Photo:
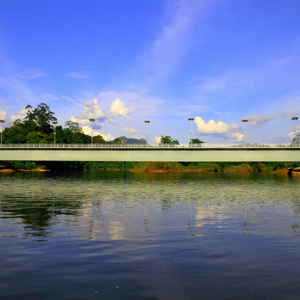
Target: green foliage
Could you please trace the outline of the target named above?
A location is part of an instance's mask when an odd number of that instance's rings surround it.
[[[29,105],[26,106],[28,109],[26,117],[25,116],[23,124],[24,123],[26,127],[30,128],[30,131],[34,131],[41,132],[45,134],[49,134],[53,129],[53,125],[51,125],[52,122],[57,121],[56,117],[54,117],[54,112],[51,111],[49,106],[44,103],[40,103],[36,108],[32,110],[32,107]]]
[[[8,166],[11,168],[16,170],[21,169],[29,170],[34,169],[38,167],[38,163],[37,162],[21,161],[7,161]]]
[[[96,135],[98,136],[93,137],[93,143],[96,144],[100,144],[105,143],[105,142],[104,138],[100,135]]]
[[[173,139],[169,136],[161,136],[160,143],[158,144],[162,145],[169,144],[179,145],[179,143],[177,139]]]
[[[79,123],[75,122],[68,120],[70,121],[66,121],[65,124],[65,128],[69,129],[72,133],[82,133],[82,129],[79,125]]]
[[[121,139],[117,138],[113,141],[113,144],[123,144],[123,141]]]
[[[297,133],[295,137],[294,137],[292,141],[292,145],[294,145],[299,146],[300,142],[300,133]]]
[[[26,137],[27,133],[25,128],[24,128],[23,124],[19,124],[11,127],[6,127],[3,131],[3,143],[11,144],[14,143],[18,144],[19,143],[25,143],[26,141]]]
[[[206,142],[199,140],[197,137],[196,139],[192,139],[190,144],[201,144]]]
[[[48,143],[47,138],[48,140],[48,135],[40,132],[33,131],[33,132],[28,133],[26,137],[26,143],[31,144],[43,144]]]

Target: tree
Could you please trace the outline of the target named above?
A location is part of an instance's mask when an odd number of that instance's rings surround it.
[[[29,130],[29,132],[35,131],[44,133],[45,134],[50,134],[53,129],[53,125],[50,124],[53,122],[58,120],[54,116],[55,113],[51,111],[49,106],[44,103],[40,103],[33,111],[31,106],[27,104],[26,108],[28,109],[26,117],[24,119],[24,124]]]
[[[48,135],[40,132],[35,132],[35,131],[27,134],[26,139],[26,143],[33,144],[43,144],[48,143],[47,138],[48,140]]]
[[[3,132],[3,142],[9,144],[17,143],[17,144],[26,142],[26,134],[27,134],[24,128],[25,127],[21,125],[23,124],[19,124],[11,127],[6,127]]]
[[[179,145],[179,141],[177,139],[173,139],[169,136],[161,136],[161,139],[159,145],[171,144],[178,145]]]
[[[96,135],[98,136],[93,137],[93,143],[96,144],[100,144],[105,143],[105,142],[104,138],[100,135]]]
[[[16,119],[13,123],[14,126],[22,125],[22,123],[21,119]]]
[[[202,141],[197,138],[196,139],[192,139],[190,143],[191,144],[201,144],[206,142]]]
[[[292,145],[297,146],[299,146],[300,144],[300,133],[297,133],[295,137],[294,137],[292,141]]]
[[[113,141],[113,144],[123,144],[123,141],[121,139],[117,138]]]
[[[71,132],[76,133],[80,132],[80,133],[82,132],[82,128],[79,125],[79,123],[71,121],[71,120],[67,121],[65,123],[65,128],[68,128]]]

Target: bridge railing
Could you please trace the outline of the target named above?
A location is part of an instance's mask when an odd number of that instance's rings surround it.
[[[95,149],[100,148],[109,148],[107,149],[116,148],[120,149],[127,148],[142,148],[140,149],[149,148],[194,148],[300,148],[300,144],[268,144],[270,143],[265,144],[261,144],[257,143],[253,144],[231,143],[218,143],[214,144],[210,143],[204,143],[202,144],[178,144],[180,145],[172,144],[157,145],[143,144],[92,144],[94,145],[88,144],[2,144],[2,148],[50,148],[48,149],[54,148],[58,148],[62,149],[67,148],[91,148]]]

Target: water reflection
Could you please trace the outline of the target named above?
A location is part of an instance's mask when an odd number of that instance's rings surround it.
[[[241,219],[241,229],[243,233],[248,233],[252,223],[258,224],[262,222],[268,222],[262,217],[263,212],[272,210],[272,206],[278,206],[285,210],[291,208],[295,216],[290,226],[295,234],[299,231],[298,218],[300,210],[300,201],[298,191],[299,180],[283,176],[279,177],[272,174],[263,174],[247,173],[243,174],[189,173],[169,173],[157,174],[118,172],[91,172],[56,174],[26,172],[2,177],[0,205],[2,219],[18,219],[17,224],[23,224],[24,236],[32,235],[44,238],[51,234],[51,228],[60,222],[69,226],[81,227],[85,236],[91,239],[96,238],[98,232],[103,231],[103,224],[107,225],[107,233],[114,239],[121,239],[125,232],[129,221],[135,218],[137,214],[141,214],[140,225],[147,232],[155,219],[159,209],[164,214],[174,213],[178,207],[183,208],[179,211],[186,217],[187,230],[192,231],[193,227],[198,228],[208,225],[219,225],[228,219],[237,218],[230,213],[231,208]],[[105,220],[106,216],[110,216],[110,220]]]
[[[54,299],[60,297],[64,299],[220,299],[297,299],[300,264],[299,215],[300,210],[299,187],[300,179],[270,174],[247,173],[243,174],[191,173],[156,174],[119,172],[97,172],[54,174],[29,172],[3,175],[0,180],[0,255],[7,258],[0,268],[0,291],[3,299],[31,299],[35,298]],[[17,280],[18,289],[12,288]],[[34,288],[30,282],[35,282]]]

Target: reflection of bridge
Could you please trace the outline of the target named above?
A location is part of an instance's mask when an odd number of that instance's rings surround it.
[[[42,144],[38,145],[30,144],[23,144],[19,145],[9,144],[3,144],[0,150],[0,161],[103,161],[157,161],[190,162],[269,162],[273,161],[280,162],[300,162],[300,147],[293,147],[290,145],[276,144],[278,145],[264,144],[245,145],[243,144],[205,144],[201,146],[193,145],[194,146],[184,145],[165,145],[161,146],[143,145],[134,145],[98,144],[93,146],[86,144]]]

